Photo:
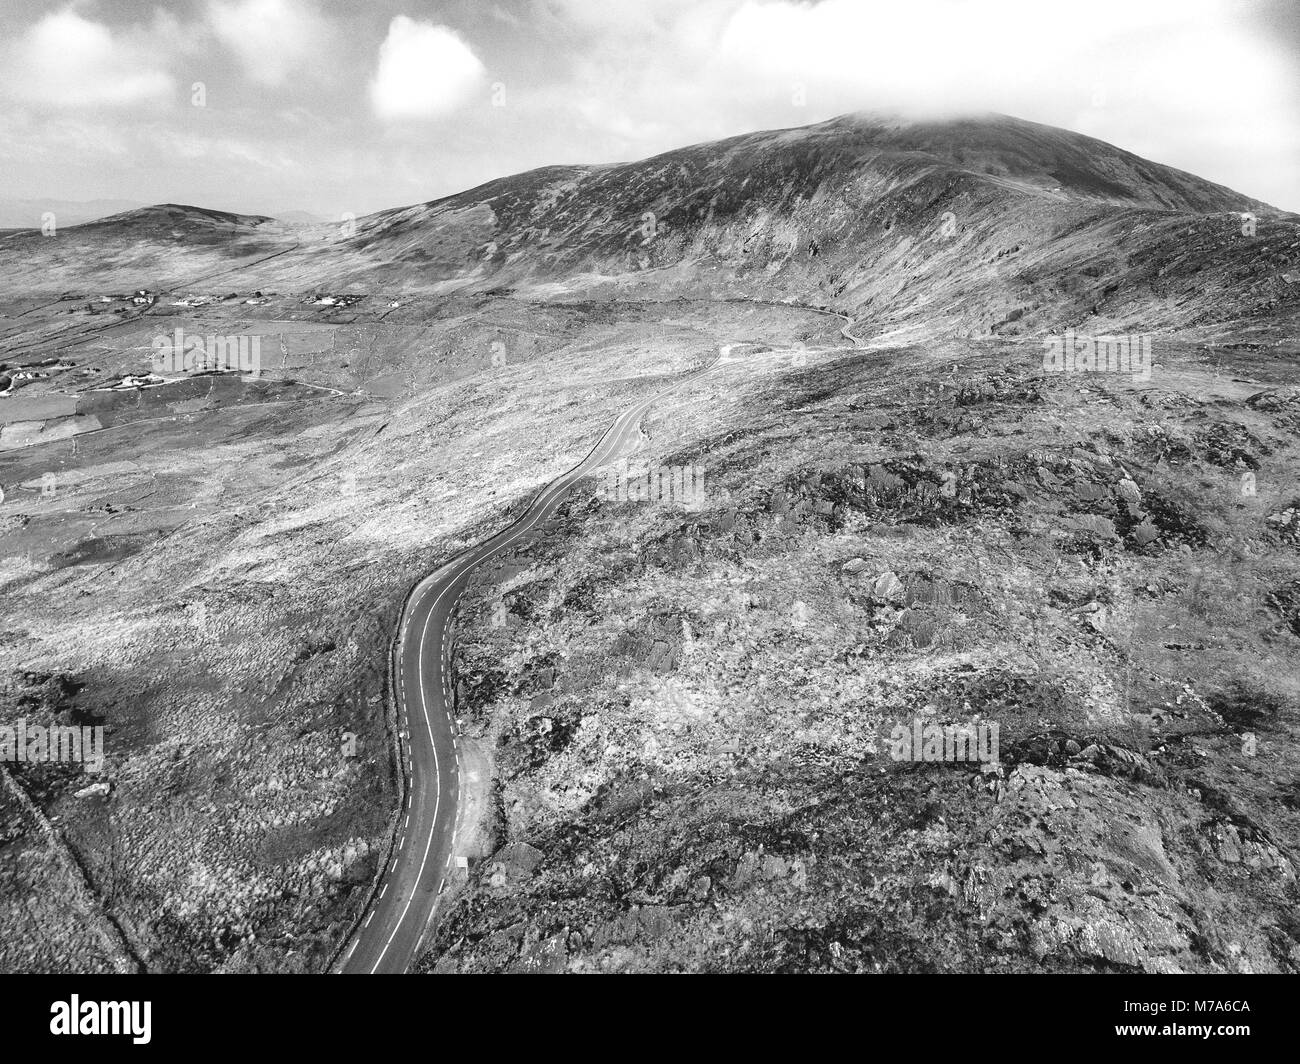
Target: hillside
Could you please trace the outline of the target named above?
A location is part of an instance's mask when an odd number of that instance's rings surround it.
[[[95,286],[108,271],[135,284],[178,290],[237,266],[247,287],[297,290],[511,292],[548,298],[651,298],[661,295],[789,299],[871,317],[877,329],[959,329],[969,335],[1023,335],[1091,323],[1098,332],[1213,328],[1265,314],[1294,321],[1300,287],[1284,278],[1297,259],[1297,219],[1241,194],[1084,136],[1003,116],[929,123],[848,115],[806,128],[750,134],[620,165],[549,167],[501,179],[450,197],[341,223],[302,226],[166,204],[62,231],[56,242],[23,233],[0,240],[0,263],[9,258],[18,277],[57,279],[59,289]],[[1244,233],[1243,213],[1255,215],[1253,235]]]
[[[388,651],[406,591],[437,566],[508,523],[546,482],[586,454],[620,410],[690,376],[641,422],[634,460],[705,471],[704,505],[610,499],[579,483],[558,516],[475,577],[455,627],[457,750],[467,767],[455,874],[421,967],[429,970],[1300,971],[1296,747],[1300,702],[1300,322],[1300,221],[1231,191],[1079,135],[1001,116],[931,124],[849,115],[811,127],[750,134],[617,166],[549,166],[427,203],[311,226],[169,203],[58,231],[0,235],[0,596],[0,718],[105,723],[105,774],[93,788],[70,766],[19,765],[11,776],[34,807],[0,794],[0,967],[8,970],[323,971],[348,939],[399,823],[401,760],[395,756]],[[1000,765],[901,763],[883,753],[881,727],[912,719],[1001,725]],[[1065,331],[1140,335],[1153,351],[1147,373],[1043,373],[1043,340]],[[175,334],[257,337],[262,373],[150,374],[153,343]],[[57,914],[95,905],[112,934],[63,929]]]

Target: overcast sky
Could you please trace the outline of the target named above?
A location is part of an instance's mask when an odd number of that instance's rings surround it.
[[[1300,0],[822,0],[458,0],[442,3],[413,0],[76,0],[70,3],[0,0],[0,196],[23,199],[172,201],[243,212],[273,213],[299,209],[330,217],[433,199],[502,175],[552,163],[618,161],[752,130],[802,125],[862,109],[999,111],[1087,133],[1149,158],[1188,170],[1289,210],[1300,211]]]

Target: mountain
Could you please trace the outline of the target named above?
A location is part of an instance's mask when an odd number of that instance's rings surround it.
[[[860,115],[690,147],[631,164],[545,167],[424,204],[319,225],[166,203],[71,227],[0,235],[0,596],[0,723],[104,722],[105,771],[91,786],[74,765],[10,764],[31,808],[0,787],[0,970],[325,971],[344,955],[374,896],[406,904],[392,855],[434,852],[401,817],[407,793],[441,794],[453,852],[420,968],[441,971],[1300,971],[1295,899],[1300,813],[1293,754],[1300,701],[1300,349],[1300,227],[1295,216],[1088,138],[1000,116],[931,124]],[[550,517],[516,526],[496,557],[467,574],[442,644],[455,757],[429,766],[401,756],[400,734],[443,705],[393,701],[413,670],[391,668],[395,637],[412,587],[526,514],[539,497]],[[1139,334],[1140,372],[1044,372],[1042,340],[1066,331]],[[168,357],[181,333],[212,351],[259,351],[261,373],[186,370]],[[971,726],[999,745],[997,757],[956,757],[907,736]],[[611,437],[630,451],[555,499],[543,487]],[[703,488],[689,505],[665,486]]]
[[[1282,278],[1299,256],[1298,218],[1232,190],[1085,136],[1002,115],[919,123],[874,115],[847,115],[813,126],[744,135],[621,165],[548,167],[500,179],[429,203],[382,211],[348,224],[299,225],[167,205],[124,214],[62,233],[67,247],[83,242],[75,257],[60,256],[56,274],[65,286],[78,283],[105,253],[115,266],[142,265],[140,237],[161,240],[169,252],[180,244],[226,244],[217,256],[188,255],[192,279],[239,262],[254,287],[517,292],[584,297],[679,294],[793,300],[844,309],[896,330],[958,329],[984,335],[1012,335],[1091,321],[1099,328],[1152,329],[1216,325],[1296,309],[1296,287]],[[9,237],[0,250],[23,248],[23,265],[40,269],[42,248],[31,234]]]
[[[923,318],[931,326],[945,318],[997,332],[1011,315],[1026,321],[1092,312],[1121,323],[1190,324],[1192,318],[1254,314],[1288,291],[1277,278],[1295,257],[1297,218],[1229,189],[1075,133],[997,115],[980,119],[919,123],[848,115],[806,128],[757,133],[673,151],[640,162],[600,167],[550,167],[503,179],[430,203],[377,214],[361,221],[355,245],[380,284],[416,276],[480,287],[522,286],[561,278],[588,291],[630,283],[719,295],[765,295],[833,305],[886,320]],[[1185,299],[1211,280],[1233,297],[1189,315]],[[1242,234],[1244,212],[1255,214],[1258,239]]]
[[[655,264],[713,258],[740,262],[759,251],[758,233],[783,251],[795,232],[765,233],[777,219],[795,224],[804,249],[819,240],[818,254],[903,225],[910,234],[923,233],[947,208],[957,212],[959,225],[980,206],[999,200],[1057,215],[1069,208],[1133,208],[1199,214],[1251,211],[1274,218],[1282,214],[1268,205],[1177,170],[1149,162],[1093,138],[1000,115],[980,120],[916,123],[848,115],[809,127],[752,134],[676,150],[640,162],[598,167],[550,167],[493,182],[428,204],[371,215],[370,238],[389,252],[423,231],[457,231],[481,222],[483,208],[491,211],[498,264],[526,250],[561,264],[630,256],[633,264],[644,248],[653,250]],[[641,217],[646,210],[655,212],[657,236],[645,243]]]
[[[80,226],[81,230],[104,235],[125,234],[136,236],[167,235],[174,238],[220,232],[236,233],[274,221],[269,216],[237,214],[193,206],[169,203],[124,211]]]
[[[268,212],[271,216],[282,222],[293,224],[322,224],[330,221],[327,217],[300,209],[288,209]]]

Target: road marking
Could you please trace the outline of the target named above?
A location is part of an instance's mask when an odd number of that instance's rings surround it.
[[[407,916],[426,866],[436,830],[440,805],[440,768],[436,741],[434,737],[424,693],[425,687],[423,680],[424,655],[423,650],[427,640],[427,631],[440,601],[459,576],[456,576],[438,595],[428,612],[417,650],[418,672],[418,687],[431,747],[435,762],[435,807],[432,827],[415,881],[415,886],[371,973],[377,970]],[[408,809],[410,804],[408,793]]]
[[[440,759],[425,696],[424,667],[428,629],[443,598],[478,565],[533,531],[539,523],[550,518],[548,512],[589,469],[596,468],[626,442],[622,437],[635,417],[637,421],[651,405],[700,375],[696,374],[665,390],[647,398],[617,418],[584,460],[543,489],[530,508],[532,515],[511,534],[499,542],[493,542],[510,531],[505,529],[472,551],[459,566],[451,562],[451,572],[442,577],[444,585],[429,608],[417,648],[417,686],[435,764],[435,807],[432,826],[412,891],[401,914],[371,971],[377,971],[408,915],[430,855],[438,821],[441,793]],[[437,579],[438,573],[433,573],[418,585],[411,602],[416,603],[423,587]],[[443,628],[442,658],[447,659],[449,631]],[[456,590],[448,606],[450,612],[464,592],[462,588]],[[444,705],[454,741],[455,729],[450,710]],[[412,608],[412,621],[421,608],[417,603]],[[448,662],[439,659],[438,668],[444,671]],[[448,678],[443,674],[443,689],[447,689]],[[407,809],[411,807],[411,794],[407,793]],[[445,885],[445,880],[439,883],[439,895]],[[398,631],[409,631],[409,622]],[[405,709],[405,698],[399,698],[399,703]],[[404,661],[399,659],[399,673]]]

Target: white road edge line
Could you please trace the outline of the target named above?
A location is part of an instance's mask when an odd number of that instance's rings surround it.
[[[598,468],[606,456],[596,457],[600,449],[610,450],[609,442],[621,443],[619,436],[633,422],[633,414],[637,421],[649,406],[694,378],[687,378],[676,385],[649,397],[620,415],[584,461],[551,483],[533,503],[534,515],[508,538],[495,545],[490,539],[466,558],[458,571],[454,569],[428,611],[417,649],[418,661],[418,683],[422,708],[435,762],[435,805],[433,823],[412,891],[390,935],[371,970],[372,975],[378,969],[407,917],[426,867],[435,835],[441,796],[440,764],[425,696],[424,667],[428,628],[442,599],[468,572],[536,527],[540,516],[555,500],[549,496],[561,497],[574,482],[581,479],[593,465]],[[435,573],[421,582],[421,586],[436,577]],[[407,793],[407,808],[411,807],[411,792]],[[441,894],[445,881],[437,889]],[[445,629],[443,653],[445,658]],[[440,658],[439,669],[444,666]],[[452,716],[448,710],[449,723]]]

